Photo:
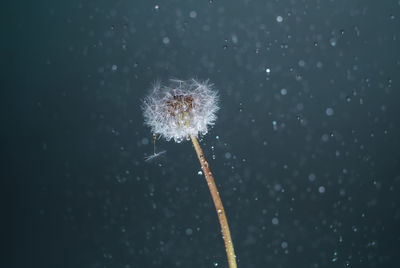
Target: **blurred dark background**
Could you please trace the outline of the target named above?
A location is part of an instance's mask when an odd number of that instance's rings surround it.
[[[152,132],[142,124],[141,100],[156,79],[189,78],[210,79],[219,91],[221,103],[217,124],[200,140],[218,185],[227,213],[240,267],[400,267],[398,255],[400,243],[400,145],[399,94],[400,86],[400,2],[364,0],[244,1],[213,0],[195,1],[10,1],[2,6],[1,75],[1,108],[3,236],[3,267],[122,267],[227,267],[224,248],[214,207],[193,148],[189,142],[180,144],[159,140],[156,145],[168,153],[148,164],[143,157],[152,153]]]

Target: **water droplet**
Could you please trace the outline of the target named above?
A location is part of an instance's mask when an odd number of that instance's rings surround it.
[[[280,23],[281,22],[283,21],[283,17],[281,16],[277,16],[276,19],[276,21]]]
[[[105,259],[112,259],[112,254],[108,253],[104,253],[103,255]]]
[[[275,131],[277,131],[278,130],[277,121],[273,120],[275,121],[272,121],[273,129]]]
[[[335,113],[334,112],[333,108],[329,107],[328,107],[325,112],[327,116],[331,116]]]
[[[166,45],[167,45],[171,42],[170,41],[169,37],[164,37],[162,40],[162,42]]]
[[[201,170],[199,171],[198,172],[198,173],[196,174],[201,175],[203,174]]]
[[[290,46],[286,43],[283,43],[279,46],[283,49],[286,49]]]
[[[193,19],[197,17],[197,12],[195,11],[191,11],[189,14],[190,18],[194,18]]]
[[[272,219],[272,224],[274,225],[278,225],[279,223],[279,219],[275,217],[273,218]]]
[[[317,176],[313,173],[310,173],[308,177],[309,180],[311,181],[315,181],[316,177]]]
[[[282,96],[287,95],[287,91],[284,87],[283,89],[281,89],[280,93],[282,94],[280,95],[284,95]]]
[[[191,235],[193,234],[193,230],[191,228],[187,228],[185,231],[186,235],[190,236]]]
[[[304,60],[300,60],[298,63],[299,67],[304,67],[306,64]]]
[[[318,189],[319,193],[322,193],[320,194],[325,193],[325,187],[324,186],[320,186]]]

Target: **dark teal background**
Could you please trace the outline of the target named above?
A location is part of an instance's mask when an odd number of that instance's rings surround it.
[[[400,1],[305,0],[301,1],[71,1],[10,1],[1,7],[1,110],[3,229],[3,267],[122,267],[227,267],[225,253],[215,210],[193,148],[189,142],[178,144],[160,139],[156,145],[167,154],[150,164],[143,159],[152,152],[152,133],[143,123],[141,101],[156,79],[189,78],[209,79],[219,91],[221,110],[216,124],[201,141],[224,202],[238,258],[238,267],[249,268],[272,267],[399,267],[400,225],[400,110],[399,106],[400,94]]]

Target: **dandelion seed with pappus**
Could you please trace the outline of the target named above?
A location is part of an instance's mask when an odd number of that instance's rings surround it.
[[[229,268],[235,268],[237,267],[233,244],[224,208],[207,161],[198,141],[198,135],[205,135],[208,131],[208,127],[213,126],[217,118],[216,113],[219,109],[217,92],[208,81],[201,82],[194,79],[188,80],[180,80],[172,79],[168,85],[163,85],[159,82],[155,83],[149,95],[143,101],[142,107],[146,125],[150,127],[154,135],[159,135],[169,141],[173,139],[175,142],[179,143],[185,140],[191,140],[199,160],[216,209],[226,250]]]

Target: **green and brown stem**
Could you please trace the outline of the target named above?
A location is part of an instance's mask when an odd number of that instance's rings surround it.
[[[219,196],[219,193],[211,172],[209,166],[208,162],[206,160],[197,138],[191,135],[190,137],[194,147],[199,160],[209,188],[216,209],[220,224],[223,238],[225,245],[229,267],[230,268],[237,268],[236,257],[234,251],[233,243],[230,232],[228,223],[223,205],[221,200]]]

